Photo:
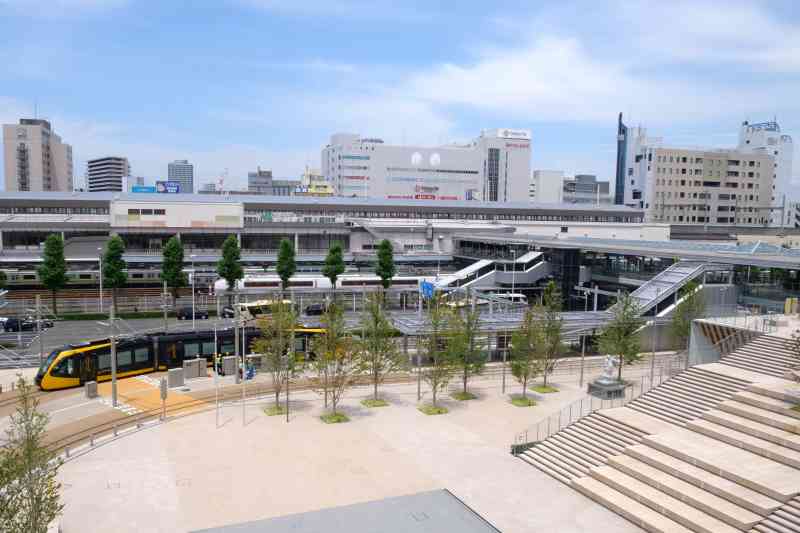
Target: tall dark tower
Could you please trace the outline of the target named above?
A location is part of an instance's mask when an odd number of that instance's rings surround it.
[[[626,170],[627,136],[627,128],[622,120],[622,113],[620,112],[618,118],[617,149],[616,169],[615,192],[615,198],[614,203],[620,205],[624,204],[625,200]]]

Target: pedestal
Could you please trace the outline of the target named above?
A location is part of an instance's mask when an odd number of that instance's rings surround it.
[[[624,383],[616,381],[610,382],[597,380],[588,383],[587,392],[591,395],[603,399],[612,399],[624,397],[626,387]]]

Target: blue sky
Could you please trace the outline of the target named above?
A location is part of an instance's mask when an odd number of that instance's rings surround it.
[[[169,160],[190,158],[200,182],[214,180],[228,168],[228,184],[237,185],[257,164],[282,176],[298,176],[306,164],[319,167],[319,151],[333,131],[350,131],[396,143],[433,144],[467,140],[492,127],[528,128],[533,132],[533,167],[592,173],[610,179],[614,171],[616,113],[623,111],[629,125],[641,124],[671,145],[734,146],[741,120],[764,121],[776,116],[784,131],[793,135],[800,146],[800,12],[792,0],[737,1],[733,0],[566,2],[396,2],[381,0],[163,0],[0,0],[0,121],[7,123],[33,114],[34,105],[74,149],[76,176],[83,176],[86,158],[117,154],[129,157],[135,176],[164,177]],[[796,156],[795,175],[800,176],[800,160]]]

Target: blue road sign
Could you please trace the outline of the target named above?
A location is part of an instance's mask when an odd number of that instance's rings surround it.
[[[426,281],[422,281],[420,286],[420,290],[424,298],[433,298],[435,289],[434,284],[430,282]]]

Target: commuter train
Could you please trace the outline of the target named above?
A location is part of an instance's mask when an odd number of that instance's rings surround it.
[[[221,356],[236,354],[235,336],[233,328],[217,329],[216,340],[214,331],[159,333],[119,338],[116,343],[117,365],[117,377],[122,378],[175,368],[182,367],[184,359],[204,358],[210,366],[216,353]],[[68,345],[52,351],[40,367],[35,378],[36,385],[46,391],[77,387],[90,381],[103,382],[111,379],[111,366],[110,339],[101,339],[80,344]],[[295,354],[309,354],[311,339],[325,330],[299,325],[295,329]],[[253,327],[246,327],[239,337],[239,353],[244,353],[244,347],[260,335],[260,329]]]
[[[246,274],[244,278],[237,282],[237,289],[241,292],[261,292],[265,289],[278,289],[282,286],[280,278],[274,274]],[[348,289],[370,287],[377,287],[381,285],[381,280],[378,276],[370,275],[345,274],[337,278],[336,289]],[[330,280],[320,274],[297,274],[290,279],[289,288],[308,289],[331,289]],[[431,277],[417,276],[397,276],[392,279],[392,288],[416,288],[421,281]],[[216,294],[223,294],[228,288],[227,282],[223,279],[219,279],[213,284],[213,289]]]

